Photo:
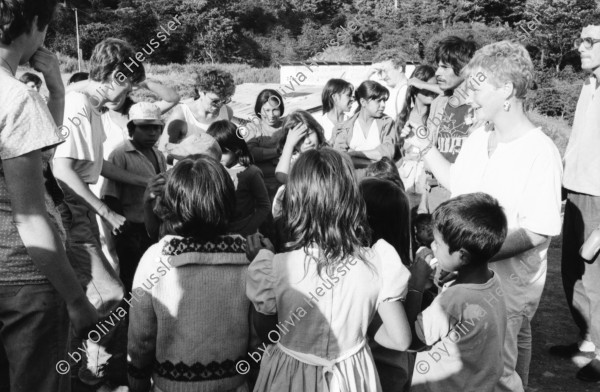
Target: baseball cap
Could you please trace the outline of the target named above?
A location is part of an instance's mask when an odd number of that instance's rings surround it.
[[[128,124],[132,122],[135,124],[148,124],[165,125],[161,118],[160,108],[156,105],[152,103],[146,102],[140,102],[131,106],[129,113],[129,119]]]

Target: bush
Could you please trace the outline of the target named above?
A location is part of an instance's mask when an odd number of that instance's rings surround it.
[[[71,57],[58,53],[57,52],[57,57],[59,61],[60,65],[60,69],[62,73],[73,73],[78,72],[78,62],[77,58]],[[89,68],[88,66],[89,62],[82,59],[81,68],[82,66],[82,72],[86,72]]]
[[[557,72],[552,68],[541,71],[537,75],[539,80],[537,90],[533,91],[529,100],[531,104],[539,113],[547,116],[556,117],[567,120],[569,124],[572,124],[583,81],[583,74],[573,72],[572,67],[566,67],[563,71]]]

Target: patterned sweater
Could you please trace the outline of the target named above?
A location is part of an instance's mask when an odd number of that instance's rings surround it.
[[[219,236],[217,242],[200,242],[194,239],[168,235],[164,237],[144,254],[135,275],[132,292],[128,341],[128,369],[131,392],[150,391],[150,377],[160,390],[174,392],[192,391],[196,392],[223,391],[238,388],[246,379],[235,371],[235,364],[243,358],[248,350],[250,332],[249,319],[250,303],[245,294],[245,286],[248,263],[245,253],[246,240],[238,235]]]

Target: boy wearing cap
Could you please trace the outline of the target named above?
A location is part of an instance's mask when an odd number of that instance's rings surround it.
[[[126,184],[109,180],[104,183],[101,194],[104,201],[110,209],[125,216],[127,223],[121,232],[116,237],[116,250],[120,263],[120,278],[126,288],[126,292],[130,292],[136,268],[142,255],[153,242],[147,234],[144,224],[144,218],[143,203],[145,187]],[[161,116],[159,107],[154,104],[146,102],[141,102],[132,106],[129,113],[128,132],[131,139],[124,142],[111,153],[108,160],[118,167],[133,173],[149,177],[165,172],[167,167],[165,157],[155,146],[162,133],[164,126]]]

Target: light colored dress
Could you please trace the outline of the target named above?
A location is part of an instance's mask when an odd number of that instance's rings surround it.
[[[303,392],[309,391],[372,392],[382,391],[371,352],[366,341],[367,328],[381,302],[400,299],[405,296],[410,273],[402,263],[394,248],[382,239],[370,249],[364,250],[370,266],[356,258],[347,258],[330,272],[323,271],[318,276],[314,259],[319,254],[316,247],[307,248],[308,255],[301,249],[276,255],[267,250],[261,250],[249,267],[246,292],[258,312],[267,315],[278,314],[277,330],[270,331],[268,336],[271,343],[263,357],[257,382],[254,391]]]

